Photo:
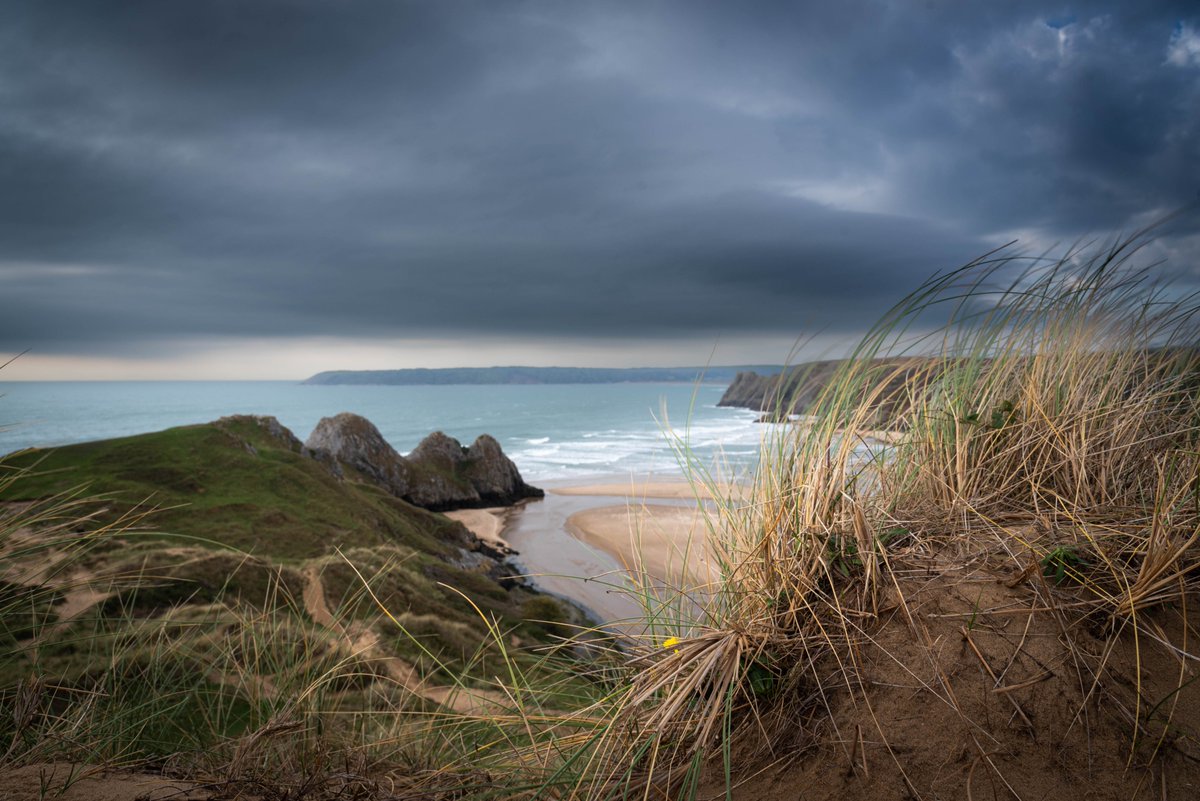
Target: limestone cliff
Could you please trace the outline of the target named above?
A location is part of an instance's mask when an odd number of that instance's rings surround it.
[[[377,484],[395,496],[405,498],[411,493],[411,468],[383,437],[375,426],[363,417],[349,413],[342,413],[332,417],[322,418],[305,443],[305,447],[315,454],[327,455],[333,463],[350,468],[359,475]]]

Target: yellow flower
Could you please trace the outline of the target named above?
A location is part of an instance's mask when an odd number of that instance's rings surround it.
[[[680,640],[676,637],[671,637],[663,641],[662,646],[665,649],[671,648],[679,644]],[[674,653],[679,653],[679,649],[674,649]]]

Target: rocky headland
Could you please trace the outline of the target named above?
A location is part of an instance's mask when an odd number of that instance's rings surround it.
[[[485,576],[505,588],[523,583],[506,559],[512,552],[476,534],[461,523],[437,513],[453,510],[510,506],[526,498],[542,497],[542,490],[528,485],[494,438],[484,435],[467,447],[440,431],[429,435],[406,457],[400,455],[368,419],[345,413],[322,419],[305,443],[273,416],[233,415],[208,423],[122,438],[9,454],[0,463],[11,471],[29,471],[18,484],[2,487],[0,502],[44,499],[83,484],[107,500],[94,511],[100,521],[111,524],[141,513],[147,499],[158,507],[152,518],[161,530],[264,556],[291,560],[321,558],[339,550],[401,545],[429,556],[431,569],[439,562]]]
[[[62,710],[81,710],[80,698],[96,699],[71,724],[94,727],[85,755],[101,760],[139,755],[200,754],[254,737],[282,720],[307,732],[326,720],[379,709],[443,709],[474,714],[508,700],[481,685],[506,663],[524,671],[544,657],[532,655],[590,622],[581,608],[538,592],[509,561],[510,549],[435,509],[499,505],[538,495],[490,436],[465,447],[442,432],[428,436],[407,458],[399,455],[368,420],[345,413],[322,421],[306,444],[275,417],[239,415],[132,436],[14,452],[0,458],[0,684],[11,708],[14,688],[35,687],[27,723],[58,736]],[[63,798],[99,798],[108,788],[82,782]],[[30,800],[47,796],[48,765],[31,782]],[[138,783],[136,797],[163,796],[153,784]],[[0,799],[14,781],[0,764]],[[75,741],[63,737],[65,754],[76,755]],[[70,766],[66,786],[84,777]],[[506,650],[502,660],[489,649],[500,641]]]
[[[784,421],[792,416],[809,414],[823,391],[846,364],[846,360],[827,360],[801,364],[777,374],[763,375],[750,371],[738,372],[718,403],[718,406],[750,409],[763,412],[762,422]],[[904,389],[913,378],[926,370],[929,361],[919,358],[891,358],[874,360],[871,367],[878,368],[878,380],[887,383],[878,397],[879,423],[883,427],[892,424],[902,412],[901,405],[905,396]]]
[[[525,499],[543,497],[543,491],[526,483],[515,465],[503,452],[498,442],[489,435],[481,435],[468,447],[442,432],[434,432],[423,439],[407,457],[400,455],[369,420],[351,412],[321,419],[305,443],[305,448],[315,457],[337,467],[343,473],[374,483],[396,497],[426,509],[438,511],[511,505]]]

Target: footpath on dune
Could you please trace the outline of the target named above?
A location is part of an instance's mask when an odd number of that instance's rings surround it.
[[[314,622],[338,633],[342,646],[348,653],[383,669],[388,678],[407,691],[430,702],[464,715],[485,714],[490,710],[500,709],[509,700],[502,693],[479,689],[434,685],[425,681],[411,664],[382,648],[379,635],[371,626],[356,620],[342,622],[329,608],[322,575],[322,565],[317,563],[308,565],[304,572],[306,582],[303,594],[304,609]]]

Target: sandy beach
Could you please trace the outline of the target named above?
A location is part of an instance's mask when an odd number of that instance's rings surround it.
[[[460,510],[447,515],[469,527],[481,539],[516,550],[513,563],[543,591],[565,597],[587,609],[595,619],[615,630],[624,628],[618,621],[641,621],[644,613],[635,588],[649,582],[662,586],[691,589],[710,583],[716,574],[710,555],[701,545],[705,532],[703,509],[690,485],[681,480],[662,480],[643,476],[623,481],[615,479],[548,487],[545,498],[510,509]]]
[[[645,575],[669,586],[681,588],[692,588],[712,583],[717,573],[706,544],[705,514],[699,507],[646,504],[640,502],[605,506],[586,510],[573,514],[567,521],[567,531],[585,543],[610,555],[634,576]]]

